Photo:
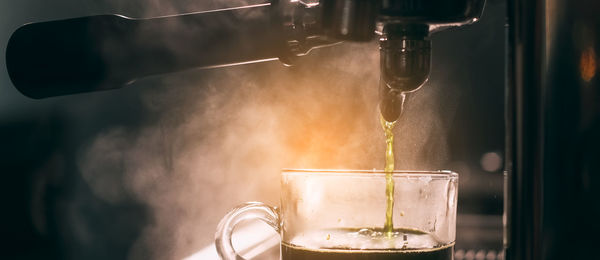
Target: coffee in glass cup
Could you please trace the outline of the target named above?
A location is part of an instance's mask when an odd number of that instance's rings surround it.
[[[458,174],[448,171],[393,171],[392,177],[395,184],[394,195],[393,222],[395,227],[391,232],[384,229],[386,212],[386,195],[381,189],[386,186],[386,171],[337,170],[283,170],[281,177],[281,204],[279,208],[272,207],[256,202],[247,203],[236,208],[227,214],[220,223],[216,235],[216,245],[219,255],[224,259],[244,259],[233,250],[231,239],[234,226],[241,221],[249,219],[260,219],[274,228],[281,236],[281,260],[328,259],[405,259],[418,260],[423,259],[448,260],[453,259],[453,250],[456,233],[456,211]]]

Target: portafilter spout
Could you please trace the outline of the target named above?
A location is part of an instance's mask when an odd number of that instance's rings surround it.
[[[430,72],[431,48],[431,44],[428,38],[429,26],[421,24],[386,24],[383,29],[380,41],[380,110],[383,117],[386,121],[393,122],[397,120],[402,112],[405,99],[407,93],[417,90],[427,81]]]

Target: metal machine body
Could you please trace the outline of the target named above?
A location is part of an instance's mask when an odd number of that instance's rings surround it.
[[[506,93],[506,156],[505,237],[506,259],[598,259],[597,252],[600,212],[600,160],[600,82],[598,75],[598,53],[600,49],[600,20],[597,16],[600,6],[597,1],[551,1],[543,0],[531,1],[511,0],[508,6],[508,79]]]

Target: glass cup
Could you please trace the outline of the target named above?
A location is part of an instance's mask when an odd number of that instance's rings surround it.
[[[458,174],[448,171],[393,171],[394,184],[393,231],[387,232],[383,229],[386,218],[386,174],[382,171],[334,170],[283,170],[281,177],[281,208],[272,207],[258,202],[246,203],[234,209],[223,218],[218,227],[215,246],[222,259],[244,259],[233,250],[231,239],[234,226],[241,221],[251,219],[260,219],[275,229],[281,236],[281,260],[316,259],[426,259],[452,260],[456,233],[456,217],[458,182]]]

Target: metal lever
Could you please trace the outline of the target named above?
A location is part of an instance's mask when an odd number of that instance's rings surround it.
[[[103,15],[24,25],[13,34],[7,46],[6,61],[10,78],[17,89],[25,95],[34,98],[41,98],[69,94],[119,88],[141,77],[183,70],[191,68],[216,67],[242,63],[277,59],[284,51],[284,40],[279,38],[281,33],[273,29],[272,22],[271,3],[258,5],[150,19],[135,19],[114,15]]]

